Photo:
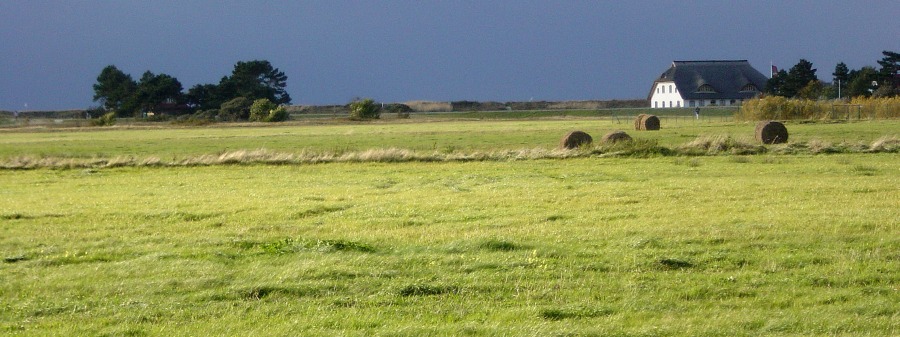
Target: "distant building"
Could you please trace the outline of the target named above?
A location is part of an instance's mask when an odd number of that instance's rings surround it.
[[[650,107],[657,108],[697,107],[710,106],[729,106],[740,105],[744,100],[758,97],[764,89],[768,78],[755,69],[745,60],[724,60],[720,61],[674,61],[669,69],[664,72],[653,84],[649,95]]]

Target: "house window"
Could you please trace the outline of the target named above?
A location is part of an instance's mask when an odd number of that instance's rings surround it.
[[[691,107],[695,107],[696,104],[694,100],[690,100],[689,102],[689,106]]]
[[[712,86],[708,84],[702,84],[697,90],[697,92],[702,93],[714,93],[716,92]]]
[[[705,106],[705,102],[706,101],[702,100],[697,101],[699,102],[699,106]]]
[[[673,103],[671,102],[673,101],[669,101],[669,107],[674,107]]]
[[[659,86],[658,88],[657,86],[656,91],[657,94],[660,93]]]
[[[736,104],[736,100],[732,99],[731,101],[730,99],[730,105],[734,105]]]
[[[757,87],[752,84],[746,84],[748,85],[744,85],[741,90],[743,92],[757,92],[759,91]]]
[[[680,107],[681,107],[681,102],[679,101],[677,101],[677,106]]]
[[[669,85],[669,93],[672,93],[673,91],[673,86],[671,85]],[[671,107],[671,104],[670,105]]]
[[[658,108],[658,103],[659,103],[658,101],[654,101],[654,108]]]

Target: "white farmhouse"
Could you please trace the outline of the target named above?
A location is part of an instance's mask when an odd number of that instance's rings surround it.
[[[653,84],[649,97],[651,108],[666,108],[740,105],[744,100],[756,97],[764,90],[768,78],[755,69],[745,60],[724,60],[720,61],[674,61],[669,69],[664,72]]]

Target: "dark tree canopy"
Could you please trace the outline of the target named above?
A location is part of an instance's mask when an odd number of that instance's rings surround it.
[[[123,72],[113,65],[109,65],[103,69],[97,79],[97,83],[92,86],[95,93],[93,99],[95,101],[100,101],[105,109],[115,111],[126,109],[132,109],[132,99],[137,89],[137,83],[127,74]]]
[[[840,82],[844,86],[849,80],[849,69],[845,63],[841,62],[836,65],[834,72],[832,73],[833,77],[833,81],[836,83]]]
[[[776,73],[767,81],[766,86],[766,93],[777,96],[785,96],[784,91],[785,82],[788,74],[785,70],[781,69]]]
[[[147,70],[143,75],[138,84],[137,91],[137,100],[141,108],[145,110],[152,110],[156,107],[165,102],[176,103],[183,101],[182,84],[174,77],[164,74],[157,75]]]
[[[784,95],[788,97],[796,97],[800,90],[806,86],[812,81],[818,81],[816,74],[816,69],[812,68],[813,64],[805,59],[801,59],[797,64],[791,67],[785,80],[783,91]]]
[[[802,58],[797,64],[792,67],[786,72],[782,69],[770,79],[767,82],[766,92],[773,95],[788,97],[797,97],[801,90],[811,85],[811,82],[819,82],[815,74],[817,70],[812,68],[812,63]],[[804,90],[804,95],[809,95],[810,90]]]
[[[235,65],[231,76],[223,78],[220,82],[218,90],[219,94],[229,98],[242,97],[248,98],[252,101],[264,98],[278,105],[290,103],[291,99],[289,95],[285,90],[287,78],[285,74],[272,66],[269,61],[261,60],[255,60],[246,62],[239,62]]]
[[[878,76],[877,70],[873,67],[869,66],[865,66],[858,71],[854,70],[850,72],[849,83],[847,86],[847,97],[866,96],[866,97],[871,96],[872,92],[877,88],[873,83],[877,84]]]
[[[880,81],[878,81],[884,85],[888,85],[895,88],[900,87],[900,62],[900,53],[885,50],[881,53],[885,56],[881,60],[877,61],[881,68],[878,73]]]

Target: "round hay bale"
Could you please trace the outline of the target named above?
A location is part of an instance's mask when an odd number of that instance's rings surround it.
[[[660,121],[658,117],[654,115],[644,115],[640,122],[641,130],[660,130]]]
[[[640,114],[635,118],[634,123],[634,129],[640,131],[641,129],[642,121],[645,116],[648,116],[645,114]]]
[[[786,128],[782,123],[775,121],[761,121],[756,125],[755,135],[757,140],[765,144],[771,144],[786,143],[788,139],[788,132]]]
[[[573,149],[585,145],[592,143],[593,139],[590,135],[584,132],[580,131],[572,131],[563,137],[560,142],[560,148]]]
[[[613,143],[627,141],[632,141],[633,139],[628,134],[623,131],[614,131],[604,135],[602,138],[602,143]]]

